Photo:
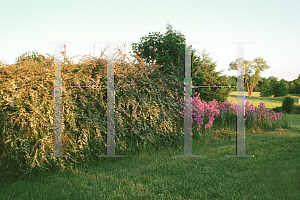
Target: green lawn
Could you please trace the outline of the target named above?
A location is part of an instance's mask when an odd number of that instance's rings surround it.
[[[245,103],[247,103],[247,101],[255,107],[256,106],[257,108],[260,102],[266,103],[265,104],[266,108],[270,110],[273,108],[282,106],[282,102],[284,99],[284,97],[260,97],[260,92],[253,92],[251,95],[251,97],[249,97],[247,92],[245,92]],[[233,103],[237,103],[237,92],[231,92],[229,97],[227,98],[229,102],[232,101]],[[299,102],[300,96],[299,94],[290,94],[289,96],[296,99],[294,100],[297,102]],[[299,103],[298,103],[294,105],[299,105]]]
[[[24,176],[15,181],[2,179],[0,190],[0,199],[131,199],[264,199],[300,199],[300,156],[299,152],[300,146],[300,115],[285,114],[294,130],[290,131],[279,131],[259,133],[246,133],[245,144],[246,155],[254,155],[254,157],[228,158],[225,155],[236,155],[236,139],[214,140],[208,143],[204,143],[199,140],[193,140],[193,154],[202,156],[198,158],[178,158],[174,155],[184,155],[183,144],[181,149],[167,149],[145,154],[133,155],[126,155],[122,158],[101,158],[100,162],[89,166],[85,164],[76,166],[75,172],[58,172],[29,177]],[[281,105],[271,98],[264,99],[255,97],[245,99],[254,104],[264,101],[269,109]]]

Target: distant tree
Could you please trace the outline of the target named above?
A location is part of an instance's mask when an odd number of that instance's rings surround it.
[[[216,64],[216,62],[212,62],[212,60],[208,55],[210,54],[205,52],[207,51],[203,49],[201,56],[199,57],[195,55],[194,54],[194,59],[192,62],[192,69],[193,67],[192,76],[192,85],[197,86],[207,85],[211,86],[215,86],[230,85],[230,78],[227,76],[220,76],[223,70],[220,72],[215,72]],[[206,102],[212,101],[214,99],[218,100],[216,101],[224,102],[229,95],[230,97],[230,92],[235,90],[234,89],[236,88],[194,88],[192,94],[195,94],[195,92],[200,93],[200,98]],[[235,81],[235,86],[236,84],[236,79]]]
[[[263,97],[269,97],[273,95],[273,90],[269,81],[265,79],[262,81],[262,83],[260,87],[260,96]]]
[[[286,86],[287,90],[289,87],[289,85],[287,80],[283,79],[281,79],[280,82],[283,82]]]
[[[259,81],[258,82],[256,87],[258,92],[260,92],[262,85],[263,82],[267,80],[266,78],[263,78]]]
[[[257,77],[257,81],[256,85],[253,86],[253,92],[260,92],[260,86],[261,82],[263,79],[259,74]],[[246,91],[248,92],[247,89]]]
[[[289,94],[293,93],[294,83],[291,81],[289,81],[288,84],[288,88]]]
[[[274,90],[276,83],[277,85],[278,79],[279,78],[272,76],[270,76],[267,80],[270,82],[271,86],[273,89]]]
[[[274,85],[273,91],[274,93],[274,97],[278,97],[287,96],[288,94],[288,90],[285,84],[283,84],[285,83],[281,81],[279,82]]]
[[[258,81],[262,79],[259,75],[259,73],[260,73],[266,69],[268,69],[270,68],[262,58],[255,58],[253,62],[251,61],[246,60],[244,61],[245,65],[245,82],[248,93],[248,96],[251,97],[251,93],[253,92],[253,88],[257,86],[255,85],[259,82]],[[237,70],[237,59],[235,62],[231,62],[228,70]],[[254,74],[252,75],[251,75],[253,70],[254,70]],[[242,67],[244,67],[243,65]]]
[[[237,77],[233,75],[234,76],[230,76],[229,79],[229,84],[228,85],[236,86],[237,84]],[[236,91],[236,88],[234,88],[233,91]]]
[[[289,89],[290,93],[295,94],[300,94],[300,80],[298,79],[296,79],[290,82],[288,83],[290,83],[290,87]]]

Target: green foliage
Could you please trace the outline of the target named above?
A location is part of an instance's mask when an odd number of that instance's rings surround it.
[[[20,56],[16,58],[16,61],[18,64],[23,61],[27,59],[28,60],[32,61],[34,60],[40,63],[41,62],[41,58],[44,59],[45,59],[45,57],[41,55],[38,54],[38,52],[34,52],[34,50],[31,54],[30,52],[31,51],[27,52],[21,56]]]
[[[178,80],[184,89],[185,67],[184,69],[185,57],[185,49],[184,45],[175,43],[185,43],[185,39],[184,35],[172,30],[172,25],[167,25],[167,31],[164,36],[163,36],[156,32],[146,37],[142,37],[140,44],[134,43],[131,45],[134,53],[145,60],[145,62],[149,65],[154,63],[158,65],[162,65],[162,67],[158,69],[158,73],[152,73],[148,78],[158,80],[158,77],[168,85],[170,90],[174,91],[174,82]],[[208,58],[207,54],[203,53],[202,59],[194,54],[196,50],[192,49],[191,57],[192,61],[192,85],[198,86],[203,85],[229,85],[229,78],[225,76],[219,76],[220,72],[214,72],[216,64],[211,62],[211,58]],[[196,92],[201,93],[201,99],[208,101],[215,99],[222,102],[225,101],[229,94],[235,88],[213,88],[215,89],[208,88],[192,89],[192,95]],[[178,96],[185,96],[182,91]]]
[[[260,96],[263,97],[269,97],[273,95],[273,90],[271,86],[270,82],[265,79],[266,80],[263,80],[261,85],[260,88]]]
[[[296,94],[300,94],[300,79],[296,79],[291,82],[289,82],[289,93]]]
[[[294,102],[293,98],[289,97],[285,97],[283,102],[282,103],[282,110],[285,112],[290,114],[293,110],[294,106]]]
[[[135,43],[131,45],[134,53],[135,53],[140,57],[146,60],[145,62],[148,64],[154,63],[158,65],[164,65],[159,70],[162,72],[170,74],[178,74],[183,77],[184,73],[184,62],[185,50],[184,45],[176,43],[185,43],[185,36],[182,34],[172,30],[172,25],[167,25],[167,31],[164,36],[158,33],[160,32],[151,33],[149,32],[150,35],[146,37],[142,37],[139,44]]]
[[[283,82],[279,81],[281,82],[277,82],[274,86],[273,89],[274,93],[274,97],[278,97],[287,96],[288,94],[288,90],[286,86]]]
[[[262,76],[261,78],[259,74],[260,73],[266,69],[268,69],[270,68],[265,61],[261,58],[256,58],[252,61],[244,60],[244,65],[240,66],[243,68],[238,68],[238,60],[237,58],[235,62],[231,62],[228,70],[239,70],[239,72],[245,67],[245,72],[244,70],[245,76],[245,81],[246,91],[248,92],[248,96],[251,97],[251,94],[256,86],[258,82],[262,80]],[[254,71],[254,74],[251,73]]]
[[[278,107],[271,109],[276,112],[283,112],[283,111],[282,107]]]
[[[236,78],[231,78],[231,82],[229,77],[225,76],[219,76],[223,70],[220,72],[215,72],[216,64],[216,63],[211,61],[213,60],[209,56],[208,58],[209,53],[206,53],[205,50],[202,53],[202,58],[198,57],[199,56],[194,55],[192,62],[192,85],[197,86],[208,85],[213,86],[232,85],[232,84],[236,85]],[[206,102],[213,101],[213,99],[216,99],[216,101],[223,102],[225,101],[228,96],[229,98],[230,92],[235,90],[235,88],[194,88],[192,91],[193,97],[196,92],[200,93],[200,98]]]
[[[295,114],[300,114],[300,105],[296,105],[298,106],[294,106],[294,110],[292,111],[294,115]]]
[[[172,26],[169,24],[167,27],[167,31],[164,36],[158,32],[152,33],[149,32],[149,36],[142,37],[140,40],[140,43],[135,43],[131,44],[133,52],[138,56],[143,59],[145,63],[149,66],[152,64],[156,65],[161,66],[157,71],[150,74],[149,78],[153,80],[157,80],[165,82],[168,87],[171,91],[175,92],[174,87],[174,82],[178,81],[184,89],[184,80],[185,46],[182,44],[176,44],[179,43],[185,43],[186,40],[184,35],[178,32],[172,30]],[[185,94],[181,91],[180,96],[182,96]],[[192,50],[192,57],[195,51],[196,50]]]

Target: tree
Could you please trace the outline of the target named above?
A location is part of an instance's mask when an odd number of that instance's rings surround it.
[[[276,83],[277,85],[278,79],[279,78],[272,76],[270,76],[267,80],[270,82],[271,86],[273,89],[274,90]]]
[[[219,76],[220,74],[223,70],[220,72],[215,72],[216,64],[216,62],[212,62],[212,58],[208,57],[209,53],[207,53],[204,49],[202,52],[202,58],[198,57],[199,56],[194,55],[192,62],[192,69],[193,67],[192,76],[192,85],[197,86],[208,85],[212,86],[229,85],[235,84],[236,86],[236,78],[231,78],[232,82],[230,81],[230,77],[226,76]],[[206,102],[213,101],[211,100],[215,99],[220,102],[224,102],[229,95],[230,95],[230,92],[235,90],[235,88],[200,88],[198,89],[194,88],[192,94],[195,94],[196,92],[200,93],[200,98]]]
[[[280,82],[284,83],[287,89],[289,88],[289,83],[288,85],[289,82],[287,80],[283,79],[281,79]]]
[[[288,94],[288,90],[285,84],[283,84],[285,83],[281,81],[275,84],[273,89],[274,93],[274,97],[278,97],[287,96]]]
[[[289,83],[289,93],[296,94],[300,94],[300,80],[298,79],[296,79],[290,82]]]
[[[185,39],[184,35],[172,30],[172,26],[168,23],[167,27],[167,31],[164,36],[156,32],[151,34],[149,31],[149,36],[141,38],[140,43],[134,43],[131,45],[134,53],[143,59],[149,66],[152,64],[163,66],[157,69],[157,74],[155,71],[148,77],[155,80],[165,81],[171,88],[172,82],[177,81],[182,82],[182,92],[184,87],[185,69],[185,45],[179,45],[175,43],[185,43]],[[207,57],[207,54],[203,53],[203,60],[194,54],[196,51],[192,49],[191,55],[192,63],[192,85],[228,85],[229,78],[225,76],[219,77],[220,72],[213,72],[215,69],[215,63],[211,63],[211,59]],[[206,101],[215,99],[219,101],[225,101],[226,97],[228,97],[230,91],[235,90],[228,88],[218,88],[216,89],[200,88],[201,96],[201,100],[203,97]],[[184,93],[179,92],[180,96],[184,96]],[[192,95],[197,91],[194,88]],[[175,92],[175,88],[171,89]],[[199,89],[197,89],[198,93]]]
[[[168,22],[167,27],[167,31],[164,36],[157,32],[153,33],[149,32],[150,35],[147,37],[143,37],[140,39],[140,43],[132,43],[131,45],[134,53],[145,60],[146,64],[150,65],[154,63],[158,65],[162,65],[162,67],[158,70],[166,74],[176,74],[183,78],[184,72],[184,66],[185,46],[181,44],[176,43],[185,43],[186,40],[184,35],[177,31],[173,31],[173,28]],[[192,54],[194,54],[196,50],[192,49]]]
[[[260,79],[261,81],[261,77],[257,75],[263,71],[270,68],[262,58],[255,58],[253,62],[251,61],[246,60],[244,61],[245,65],[245,78],[246,88],[248,92],[248,96],[251,97],[251,93],[253,92],[253,89],[257,84]],[[231,62],[228,70],[237,70],[237,59],[235,62]],[[255,73],[252,75],[251,76],[252,70],[255,70]],[[244,67],[243,65],[242,67]]]
[[[260,97],[269,97],[273,95],[273,90],[270,83],[267,79],[264,78],[264,79],[261,84],[260,91]]]
[[[260,92],[261,81],[263,80],[263,76],[262,78],[259,74],[257,77],[257,83],[254,87],[253,85],[253,92]]]
[[[237,84],[237,77],[233,75],[234,76],[230,76],[229,79],[229,84],[228,85],[236,86]],[[237,91],[236,88],[233,88],[234,91]]]
[[[167,31],[164,36],[158,32],[153,33],[149,32],[149,36],[142,37],[140,40],[140,43],[133,43],[131,44],[133,52],[138,56],[143,59],[145,63],[149,66],[158,66],[160,67],[155,69],[148,77],[157,83],[164,82],[172,92],[177,92],[178,96],[184,96],[184,80],[185,76],[184,73],[185,69],[184,65],[185,61],[185,45],[175,43],[185,43],[186,40],[184,35],[178,32],[172,30],[172,26],[169,24],[167,24]],[[179,89],[176,83],[182,83],[182,87]],[[196,50],[192,49],[192,58]]]
[[[267,80],[266,78],[263,78],[259,81],[258,82],[256,87],[256,91],[259,92],[260,92],[262,85],[263,82]]]

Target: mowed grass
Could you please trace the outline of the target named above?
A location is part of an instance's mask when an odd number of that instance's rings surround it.
[[[269,110],[276,107],[281,107],[282,105],[282,103],[285,97],[274,97],[274,95],[271,97],[260,97],[260,92],[253,92],[251,93],[251,97],[248,96],[248,92],[245,92],[245,103],[247,103],[247,101],[255,107],[256,106],[257,108],[260,102],[261,102],[265,103],[265,107]],[[230,102],[231,100],[233,103],[237,103],[237,92],[235,91],[236,92],[231,92],[229,97],[226,99]],[[300,94],[289,94],[290,97],[295,98],[295,102],[299,102],[300,96]],[[299,103],[295,103],[295,105],[299,105]]]
[[[2,199],[299,199],[300,193],[300,115],[290,114],[284,114],[292,128],[288,130],[278,130],[270,132],[247,133],[245,139],[245,155],[254,155],[254,157],[229,158],[225,155],[236,155],[236,138],[203,142],[204,137],[197,140],[193,139],[193,155],[200,155],[202,157],[178,158],[174,155],[184,155],[183,142],[181,149],[162,149],[158,151],[150,151],[146,153],[127,155],[122,158],[101,158],[100,162],[88,166],[84,163],[76,166],[74,172],[56,172],[40,174],[35,176],[24,176],[15,181],[11,181],[2,179],[0,193]],[[276,98],[261,98],[253,96],[245,98],[256,107],[259,102],[264,102],[267,108],[273,108],[281,105]]]

